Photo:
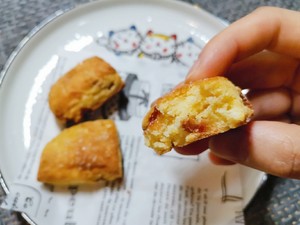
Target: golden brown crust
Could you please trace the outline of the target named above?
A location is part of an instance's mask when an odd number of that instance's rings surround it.
[[[248,122],[253,113],[252,106],[245,96],[241,93],[241,89],[233,85],[230,81],[223,77],[214,77],[202,80],[184,84],[157,100],[146,115],[143,121],[142,127],[144,131],[145,142],[147,146],[151,147],[159,154],[163,154],[169,151],[174,147],[181,147],[201,139],[224,132],[242,125]]]
[[[51,88],[49,95],[49,102],[50,108],[57,118],[63,121],[69,121],[78,122],[82,120],[83,112],[97,109],[110,98],[117,93],[124,87],[124,83],[119,75],[114,68],[112,68],[109,64],[99,57],[92,57],[83,61],[61,77]]]
[[[95,183],[102,179],[109,180],[114,180],[122,177],[122,160],[118,135],[116,127],[112,120],[97,120],[95,121],[85,122],[66,129],[48,143],[43,150],[40,161],[40,164],[38,172],[38,181],[56,185],[68,185],[91,184]]]

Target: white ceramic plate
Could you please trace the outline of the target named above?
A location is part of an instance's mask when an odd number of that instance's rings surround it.
[[[175,1],[164,1],[158,0],[150,1],[130,0],[126,1],[118,0],[113,0],[109,1],[101,1],[87,4],[67,12],[58,14],[46,21],[37,28],[26,38],[22,42],[14,53],[10,58],[0,77],[0,165],[2,177],[1,183],[7,192],[20,168],[21,163],[25,156],[26,151],[28,151],[30,144],[26,138],[34,128],[27,129],[29,125],[26,121],[25,117],[32,116],[32,107],[34,103],[28,104],[29,94],[35,88],[37,90],[44,80],[38,80],[37,76],[53,56],[57,54],[58,49],[64,49],[80,37],[96,37],[101,30],[111,30],[129,27],[133,25],[144,30],[151,29],[161,30],[169,34],[173,32],[183,37],[191,36],[198,44],[203,45],[213,36],[225,27],[226,23],[204,11],[200,9],[184,3]],[[242,167],[242,180],[245,202],[245,206],[252,197],[264,179],[264,174],[254,170]],[[92,39],[86,39],[87,43]]]

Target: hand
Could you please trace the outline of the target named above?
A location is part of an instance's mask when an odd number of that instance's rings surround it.
[[[175,150],[183,154],[198,154],[210,147],[210,159],[217,164],[227,164],[238,163],[261,170],[274,175],[300,179],[300,126],[296,125],[299,121],[300,115],[300,12],[270,7],[263,7],[234,23],[212,39],[203,50],[185,81],[191,81],[214,76],[226,76],[234,83],[244,89],[249,89],[248,99],[252,102],[255,114],[251,123],[244,126],[210,138],[192,144]]]

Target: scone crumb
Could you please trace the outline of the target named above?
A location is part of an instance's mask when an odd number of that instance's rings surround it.
[[[240,126],[248,122],[253,113],[251,105],[245,96],[241,93],[241,89],[224,77],[215,77],[189,83],[187,83],[169,93],[157,100],[145,117],[143,121],[143,128],[146,145],[152,148],[159,154],[163,154],[171,150],[174,146],[181,147],[189,144],[193,142]]]
[[[112,180],[121,179],[123,175],[122,156],[117,128],[113,120],[106,119],[108,120],[99,120],[84,122],[66,129],[64,130],[51,140],[47,144],[44,148],[41,156],[37,179],[41,182],[56,185],[79,185],[94,184],[102,179],[112,181]]]
[[[121,91],[125,84],[124,82],[116,70],[106,61],[96,56],[85,59],[59,78],[52,86],[49,93],[49,105],[51,110],[56,117],[58,119],[64,122],[71,121],[76,123],[81,122],[86,112],[94,111],[100,107],[112,97]]]

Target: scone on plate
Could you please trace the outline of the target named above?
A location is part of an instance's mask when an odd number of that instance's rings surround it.
[[[119,139],[115,123],[111,120],[96,120],[82,123],[71,127],[64,130],[47,144],[43,150],[40,161],[37,180],[41,182],[56,185],[69,185],[92,184],[97,182],[102,179],[107,180],[114,180],[122,177],[122,160]]]
[[[184,84],[157,100],[152,106],[150,110],[146,115],[143,121],[142,127],[144,132],[145,144],[153,149],[159,154],[163,154],[169,151],[174,147],[181,147],[196,141],[240,126],[248,122],[253,113],[250,103],[242,93],[240,88],[236,86],[224,77],[214,77],[202,80]]]
[[[83,116],[86,111],[92,111],[98,108],[106,102],[110,98],[117,93],[124,87],[124,83],[119,75],[114,68],[102,59],[97,56],[86,59],[61,77],[51,88],[49,95],[49,102],[50,108],[57,118],[63,121],[68,121],[77,122],[81,121]]]

